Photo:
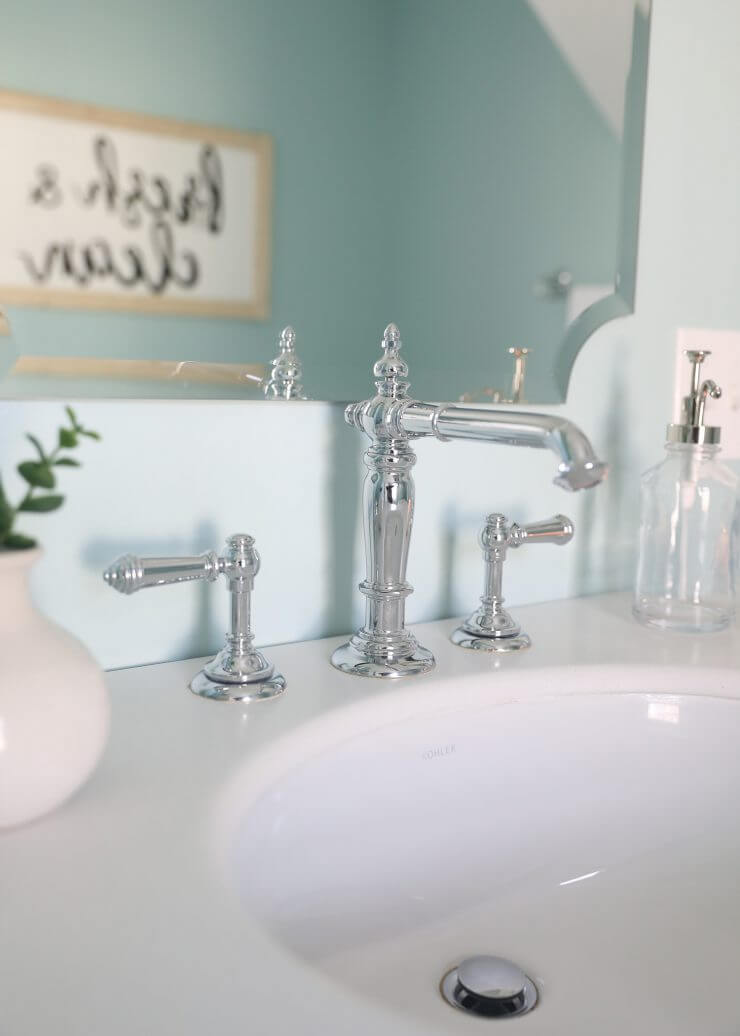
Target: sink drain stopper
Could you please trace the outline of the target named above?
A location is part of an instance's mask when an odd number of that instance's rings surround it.
[[[516,1017],[527,1013],[533,1009],[537,1002],[537,990],[530,978],[514,963],[495,956],[477,956],[466,959],[446,974],[441,983],[441,992],[447,1002],[461,1010],[483,1017],[494,1018]]]

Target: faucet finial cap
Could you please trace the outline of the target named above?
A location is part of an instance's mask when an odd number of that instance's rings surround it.
[[[288,325],[280,332],[280,344],[281,350],[287,349],[291,349],[294,347],[296,339],[296,333],[292,326]]]
[[[390,323],[385,329],[381,346],[383,350],[383,356],[374,364],[373,371],[376,381],[376,386],[380,395],[396,398],[405,398],[409,383],[404,380],[408,373],[408,366],[400,356],[401,341],[399,329],[394,323]]]

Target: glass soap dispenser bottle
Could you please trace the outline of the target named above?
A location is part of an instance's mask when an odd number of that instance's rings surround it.
[[[701,364],[711,354],[707,351],[685,351],[692,366],[690,394],[683,399],[681,423],[667,425],[666,459],[642,475],[639,557],[633,611],[636,618],[648,626],[687,632],[717,631],[726,627],[734,616],[734,571],[738,526],[738,478],[718,458],[721,428],[703,423],[707,398],[718,399],[722,391],[713,380],[701,381]]]

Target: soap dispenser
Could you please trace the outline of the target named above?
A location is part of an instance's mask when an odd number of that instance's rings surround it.
[[[701,365],[710,354],[706,351],[685,351],[692,368],[690,394],[683,399],[681,423],[667,425],[666,459],[642,475],[639,556],[633,612],[637,619],[648,626],[687,632],[717,631],[725,628],[734,617],[734,571],[738,526],[738,478],[718,458],[721,428],[705,424],[706,399],[718,399],[722,391],[713,380],[701,380]]]

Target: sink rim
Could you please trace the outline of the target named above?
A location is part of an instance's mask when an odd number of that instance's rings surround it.
[[[237,799],[222,804],[233,809],[224,829],[229,836],[243,823],[258,799],[275,782],[357,737],[383,737],[383,731],[419,718],[469,715],[471,711],[488,711],[502,706],[566,704],[597,699],[628,699],[645,702],[698,698],[703,701],[740,702],[740,670],[728,667],[701,671],[654,665],[597,665],[578,667],[542,667],[511,674],[490,694],[491,674],[485,672],[457,681],[444,680],[432,696],[427,688],[415,686],[410,692],[356,701],[325,710],[238,768],[229,790]],[[221,846],[220,866],[225,870],[227,884],[233,891],[241,913],[260,929],[261,935],[296,965],[367,1005],[382,1006],[366,989],[331,967],[325,967],[285,939],[278,928],[251,911],[237,887],[232,855],[233,841],[230,836]],[[520,962],[542,991],[548,990],[549,977],[522,946],[513,951],[509,945],[489,944],[476,939],[458,947],[444,942],[438,963],[443,971],[459,964],[458,958],[472,952],[505,953]],[[407,1012],[410,1019],[426,1018],[432,1001],[421,1009]],[[385,1005],[400,1022],[407,1014],[395,1003]],[[433,969],[427,960],[423,962],[428,987]],[[458,693],[451,697],[451,684],[457,684]]]
[[[583,697],[641,696],[663,698],[686,696],[720,700],[740,700],[740,670],[726,666],[700,670],[656,664],[622,664],[603,663],[578,666],[555,665],[504,672],[497,668],[436,681],[383,689],[379,695],[344,702],[315,712],[309,720],[265,743],[262,748],[238,765],[213,799],[208,827],[211,863],[224,885],[236,895],[229,854],[238,825],[260,796],[287,773],[358,736],[423,717],[531,703]],[[491,690],[491,681],[501,682]]]

